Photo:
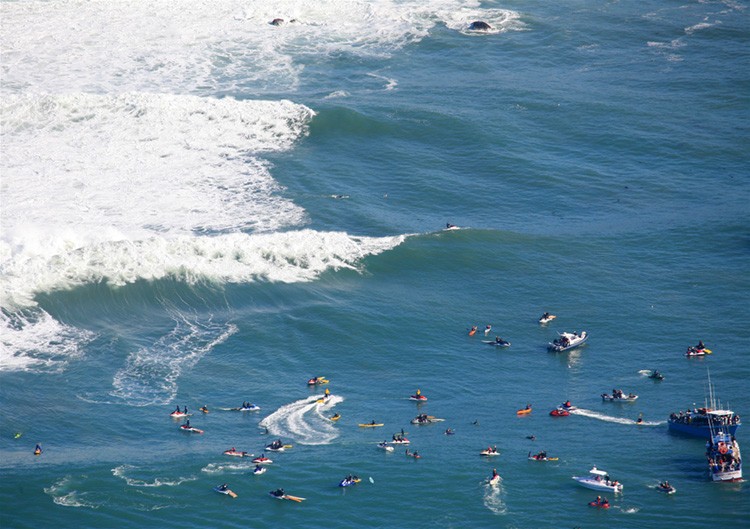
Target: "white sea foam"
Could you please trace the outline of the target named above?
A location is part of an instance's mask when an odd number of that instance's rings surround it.
[[[0,306],[6,311],[2,322],[6,327],[0,353],[0,369],[26,368],[47,356],[64,356],[80,350],[91,337],[85,332],[52,323],[42,311],[33,310],[36,294],[101,282],[115,285],[165,278],[188,282],[310,281],[327,269],[356,268],[359,258],[397,246],[403,238],[360,238],[341,233],[321,233],[308,230],[275,232],[305,223],[305,211],[280,195],[283,190],[271,177],[268,164],[257,156],[265,152],[289,149],[305,132],[313,113],[309,108],[286,101],[270,102],[147,94],[108,96],[73,94],[63,96],[11,95],[2,99],[3,182],[2,235],[0,242]],[[132,365],[143,364],[137,355]]]
[[[226,463],[210,463],[201,469],[201,471],[210,474],[234,473],[243,472],[247,472],[255,467],[255,463],[240,463],[228,462]]]
[[[615,417],[599,413],[594,411],[578,408],[569,411],[572,414],[584,416],[604,421],[628,425],[651,426],[658,426],[666,423],[666,421],[656,422],[648,421],[644,421],[638,424],[636,420],[619,417]]]
[[[483,500],[484,505],[493,513],[499,515],[503,515],[507,513],[507,507],[505,501],[505,492],[502,477],[496,485],[490,485],[485,482],[483,483],[484,487]]]
[[[715,23],[711,23],[706,21],[699,23],[689,27],[684,28],[685,33],[689,35],[694,33],[697,31],[712,27],[716,25]]]
[[[67,507],[83,507],[95,509],[99,508],[99,503],[92,500],[89,493],[75,490],[71,490],[73,485],[72,476],[68,475],[58,480],[53,485],[44,488],[44,492],[52,498],[55,504]],[[85,480],[86,476],[79,476]]]
[[[322,59],[339,57],[343,54],[387,56],[396,50],[426,37],[432,28],[444,22],[450,29],[463,30],[475,19],[487,20],[496,32],[519,27],[518,15],[511,11],[496,9],[483,9],[480,1],[440,0],[430,2],[389,0],[359,1],[323,0],[259,0],[249,3],[242,0],[163,2],[156,0],[71,0],[43,2],[4,2],[3,10],[4,91],[115,93],[126,91],[184,93],[212,93],[253,89],[255,93],[291,91],[298,85],[304,62],[297,58],[313,54]],[[269,22],[277,18],[295,22],[273,27]]]
[[[137,467],[130,465],[121,465],[111,470],[114,476],[124,479],[129,486],[142,487],[177,486],[185,482],[197,480],[197,477],[180,477],[172,479],[168,478],[155,478],[151,481],[144,480],[128,477],[127,473],[134,473],[140,471]]]
[[[279,195],[282,190],[270,175],[268,164],[256,155],[290,148],[304,133],[314,113],[306,107],[289,102],[247,101],[136,93],[115,96],[78,94],[61,96],[7,96],[1,102],[3,152],[3,246],[0,250],[0,259],[48,256],[109,241],[143,239],[156,235],[187,234],[235,230],[270,231],[303,223],[304,211]]]
[[[334,394],[324,403],[315,402],[324,396],[318,395],[296,401],[281,407],[273,413],[261,421],[260,426],[266,427],[271,435],[284,438],[290,438],[300,443],[314,445],[328,444],[338,436],[338,431],[324,414],[334,406],[345,399]]]
[[[195,321],[178,312],[175,318],[177,324],[175,328],[151,347],[140,349],[129,356],[124,367],[115,374],[113,382],[114,389],[110,395],[124,400],[130,405],[168,404],[177,394],[177,379],[184,370],[192,367],[215,346],[223,342],[238,330],[235,325]]]
[[[61,324],[43,310],[34,310],[23,310],[12,314],[0,309],[0,367],[0,371],[22,370],[31,369],[60,370],[70,361],[81,356],[86,345],[96,336],[88,331]]]

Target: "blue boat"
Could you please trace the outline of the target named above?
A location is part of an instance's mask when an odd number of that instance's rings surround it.
[[[730,410],[714,410],[703,408],[687,412],[673,413],[668,420],[668,429],[682,432],[691,435],[703,437],[707,439],[712,439],[711,428],[717,429],[722,426],[732,437],[741,423],[738,415]]]
[[[731,410],[723,408],[716,403],[710,379],[710,373],[708,373],[709,399],[705,407],[670,414],[668,422],[669,429],[704,438],[712,439],[713,435],[712,431],[722,431],[734,436],[737,429],[741,424],[739,416]]]

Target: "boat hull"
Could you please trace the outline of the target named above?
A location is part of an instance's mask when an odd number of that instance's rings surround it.
[[[606,482],[593,480],[589,478],[577,478],[573,478],[582,486],[594,490],[614,493],[622,491],[622,484],[614,485],[607,485]]]
[[[711,439],[711,431],[709,425],[693,425],[680,422],[668,421],[668,428],[671,430],[678,431],[690,435],[702,437],[707,439]],[[726,426],[726,427],[730,435],[735,435],[737,428],[741,425],[737,424]]]
[[[737,470],[720,472],[715,472],[711,471],[711,477],[713,482],[739,481],[742,480],[742,469]]]

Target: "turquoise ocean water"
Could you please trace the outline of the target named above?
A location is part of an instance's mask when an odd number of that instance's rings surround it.
[[[750,418],[747,308],[750,297],[750,189],[748,185],[750,28],[747,4],[733,1],[559,2],[374,1],[64,2],[2,2],[2,150],[0,268],[0,525],[10,528],[305,527],[672,527],[743,526],[750,523],[747,483],[710,483],[701,439],[668,432],[669,413],[704,403],[709,369],[719,400]],[[595,465],[625,484],[606,511],[587,506],[596,494],[572,481]],[[257,455],[276,437],[293,446],[257,477],[249,460],[221,455],[231,446]],[[545,347],[559,332],[586,330],[591,339],[577,351],[551,355]],[[378,450],[375,444],[404,429],[421,460]],[[185,434],[168,414],[177,406],[188,406],[200,434]],[[326,376],[333,397],[325,406],[314,403],[324,390],[305,385],[312,376]],[[601,402],[613,387],[640,395],[634,404]],[[548,412],[568,398],[581,409],[570,417],[552,418]],[[714,354],[689,360],[683,351],[702,339]],[[277,502],[266,493],[280,487],[306,502]],[[430,426],[409,424],[419,412],[445,419]],[[253,413],[227,411],[246,400],[262,407]],[[513,343],[505,350],[481,342],[497,335]],[[350,472],[364,479],[352,488],[336,486]],[[541,449],[559,461],[542,463],[526,459]],[[666,478],[678,491],[669,497],[654,490]],[[235,500],[212,491],[224,482],[239,496]],[[736,432],[741,448],[750,447],[747,425]],[[536,322],[545,310],[558,316],[546,328]],[[475,19],[491,24],[488,33],[469,30]],[[419,388],[429,401],[420,405],[407,399]],[[501,451],[491,460],[478,454],[490,444]],[[486,485],[494,467],[503,478],[496,488]],[[646,378],[652,368],[666,375],[662,383]],[[462,230],[441,231],[449,221]],[[358,428],[374,420],[384,427]],[[516,415],[528,403],[532,414]]]

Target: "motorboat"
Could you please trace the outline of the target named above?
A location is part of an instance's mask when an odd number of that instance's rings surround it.
[[[411,420],[411,424],[419,424],[417,425],[426,424],[431,424],[435,419],[434,417],[423,414],[418,415],[418,416]]]
[[[564,416],[569,416],[570,412],[569,411],[562,407],[558,407],[550,412],[550,415],[559,417]]]
[[[601,396],[604,401],[619,402],[632,402],[638,399],[638,395],[632,393],[625,395],[622,391],[618,390],[611,395],[609,394],[602,394]]]
[[[615,493],[622,492],[623,485],[616,480],[611,480],[607,472],[593,467],[589,472],[589,476],[577,477],[573,477],[581,486],[595,490]]]
[[[740,417],[733,411],[723,407],[716,399],[709,372],[708,381],[709,396],[706,400],[704,407],[689,409],[687,411],[673,412],[668,419],[668,429],[696,436],[712,439],[713,435],[712,431],[723,431],[733,437],[741,424]]]
[[[486,449],[481,451],[479,455],[486,456],[495,456],[500,455],[500,452],[495,448],[488,448]]]
[[[312,386],[320,385],[329,383],[329,380],[328,380],[323,377],[314,377],[310,379],[309,379],[307,383],[307,385]]]
[[[708,461],[709,471],[712,481],[740,481],[742,478],[742,461],[739,446],[735,438],[727,432],[725,428],[717,431],[712,431],[712,438],[706,443],[707,449],[706,455]]]
[[[396,437],[389,442],[390,444],[403,445],[407,445],[411,443],[408,439],[401,437]]]
[[[548,350],[551,352],[563,352],[577,347],[585,343],[589,336],[587,332],[584,331],[579,334],[578,332],[570,333],[566,332],[560,333],[558,338],[548,344]]]

